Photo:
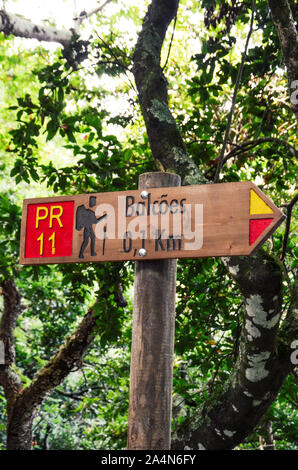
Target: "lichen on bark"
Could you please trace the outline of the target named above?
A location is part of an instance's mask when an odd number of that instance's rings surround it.
[[[278,337],[280,313],[282,308],[283,278],[283,272],[278,262],[262,249],[255,255],[251,257],[233,257],[225,258],[224,262],[229,273],[237,283],[244,298],[243,322],[238,355],[234,370],[231,376],[217,394],[213,396],[178,430],[173,438],[173,449],[182,449],[186,445],[193,450],[202,445],[205,449],[232,449],[244,439],[254,428],[276,397],[285,378],[293,368],[290,358],[289,338],[287,349],[278,354]]]

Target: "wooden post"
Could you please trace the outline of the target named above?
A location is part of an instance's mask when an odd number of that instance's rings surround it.
[[[136,261],[135,268],[134,303],[130,378],[130,396],[127,450],[170,450],[173,367],[176,281],[177,259],[160,260]],[[139,180],[139,189],[147,191],[152,188],[180,186],[181,182],[180,176],[171,173],[157,172],[141,174]]]

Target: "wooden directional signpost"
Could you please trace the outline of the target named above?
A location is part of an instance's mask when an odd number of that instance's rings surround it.
[[[181,187],[153,188],[147,191],[140,190],[36,199],[28,199],[24,201],[21,233],[20,264],[29,264],[118,261],[148,259],[189,258],[215,256],[232,256],[253,254],[275,230],[282,221],[284,217],[280,210],[251,182],[240,182]]]
[[[168,173],[149,173],[140,176],[139,190],[24,200],[20,244],[20,263],[25,265],[59,263],[122,261],[136,261],[130,387],[130,401],[128,435],[128,449],[158,449],[165,450],[170,448],[170,431],[175,310],[176,258],[183,258],[236,256],[253,254],[277,228],[284,219],[282,212],[251,182],[211,184],[180,187],[180,176]]]

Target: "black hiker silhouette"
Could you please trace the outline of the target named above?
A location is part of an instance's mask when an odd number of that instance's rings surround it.
[[[80,230],[84,227],[84,238],[80,249],[79,258],[84,259],[84,252],[89,242],[89,238],[91,240],[90,247],[91,252],[91,256],[96,256],[97,254],[95,251],[95,235],[93,229],[93,225],[97,223],[108,215],[106,214],[98,218],[95,215],[94,211],[90,209],[86,209],[84,205],[82,205],[77,208],[76,217],[76,229]],[[89,201],[89,206],[93,208],[96,204],[96,196],[90,196]]]

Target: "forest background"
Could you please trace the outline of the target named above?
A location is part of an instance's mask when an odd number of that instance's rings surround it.
[[[53,10],[43,21],[37,15],[39,2],[4,1],[0,13],[0,118],[1,126],[0,149],[0,257],[1,309],[0,338],[5,350],[5,364],[0,364],[0,449],[123,449],[126,445],[134,268],[133,263],[82,264],[23,267],[18,264],[21,209],[23,198],[137,189],[139,174],[151,171],[171,171],[180,174],[185,185],[252,180],[286,213],[286,221],[254,257],[189,259],[178,261],[172,431],[172,448],[297,449],[297,284],[295,242],[295,217],[297,160],[298,44],[296,25],[298,10],[297,1],[237,1],[189,0],[73,2],[51,2]]]

